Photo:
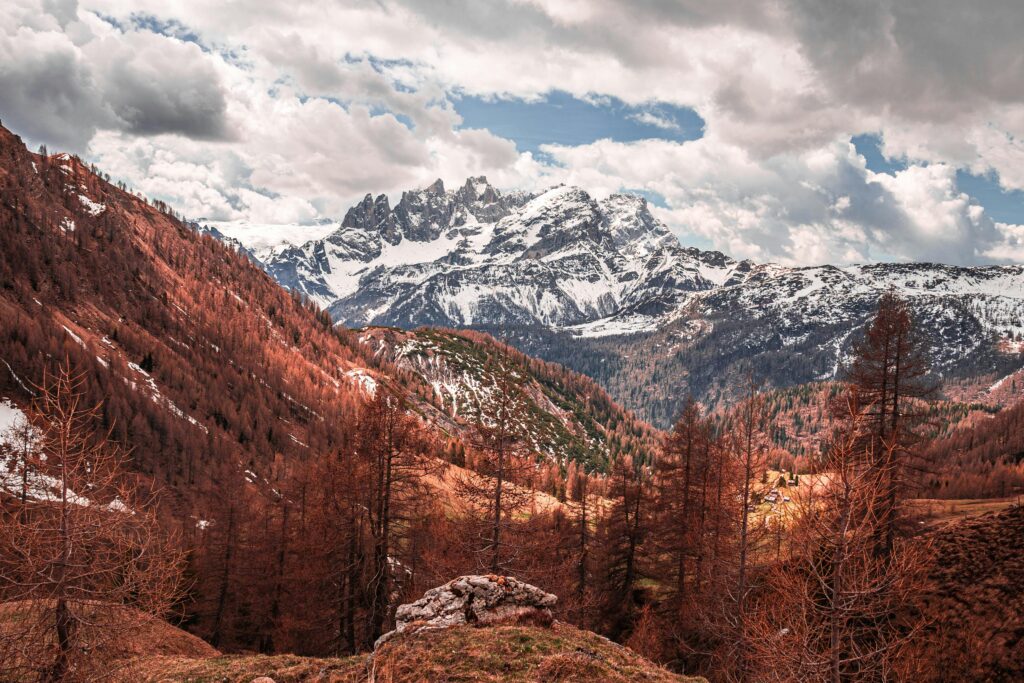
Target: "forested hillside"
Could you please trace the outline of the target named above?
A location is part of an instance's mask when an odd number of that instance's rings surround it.
[[[0,129],[0,399],[5,429],[29,415],[29,435],[47,420],[44,388],[63,366],[72,374],[63,398],[98,409],[82,418],[108,443],[125,447],[129,471],[149,497],[166,530],[177,535],[187,556],[187,594],[182,596],[183,625],[220,648],[319,653],[354,652],[373,642],[388,622],[393,600],[442,582],[459,572],[511,563],[522,576],[545,576],[549,586],[568,585],[571,529],[560,499],[576,494],[585,470],[604,469],[613,460],[652,461],[661,435],[617,406],[592,381],[514,351],[479,333],[431,332],[397,337],[389,330],[348,331],[334,326],[322,310],[278,286],[246,256],[178,220],[170,208],[134,195],[72,156],[29,153],[18,138]],[[14,493],[18,476],[53,484],[42,460],[31,465],[31,435],[19,442],[15,429],[2,437],[5,495]],[[3,500],[45,505],[54,492],[33,489],[32,495]],[[435,371],[459,381],[442,388]],[[402,344],[417,339],[422,343],[415,352]],[[487,382],[505,382],[496,394]]]
[[[342,447],[347,438],[340,417],[353,411],[361,390],[350,374],[369,365],[360,347],[342,330],[334,329],[324,315],[284,291],[242,257],[212,239],[201,237],[166,211],[107,183],[73,157],[30,154],[8,131],[0,130],[0,320],[0,392],[22,405],[32,397],[45,369],[66,358],[84,378],[87,399],[103,403],[103,425],[117,441],[133,446],[132,465],[159,485],[168,487],[186,511],[204,489],[214,489],[246,470],[265,481],[275,459],[304,458],[310,451],[327,452]]]
[[[927,460],[936,464],[926,479],[928,486],[926,490],[929,497],[942,498],[1003,497],[1024,494],[1024,403],[1018,403],[995,414],[981,413],[928,444]]]
[[[407,332],[393,328],[368,328],[355,333],[360,343],[372,351],[374,359],[382,359],[415,376],[432,389],[429,400],[457,425],[472,424],[495,400],[496,376],[510,374],[528,400],[528,406],[517,429],[528,435],[532,450],[562,464],[574,461],[590,470],[606,471],[611,461],[625,455],[650,463],[660,442],[660,433],[621,408],[592,380],[555,364],[532,358],[480,332],[425,328]]]
[[[780,458],[772,463],[778,470],[808,472],[813,468],[813,462],[826,448],[836,423],[830,407],[841,394],[843,383],[838,381],[812,383],[764,391],[765,407],[770,425],[769,436]],[[936,440],[934,447],[937,452],[942,450],[942,444],[964,441],[966,432],[983,432],[1004,423],[1020,410],[1018,403],[1004,410],[1000,406],[978,401],[966,402],[951,399],[942,391],[921,408],[924,412],[921,432],[930,440]],[[990,448],[1005,455],[1006,451],[1001,449],[1004,444],[1010,449],[1013,439],[988,439]],[[727,414],[727,409],[714,412],[715,419],[719,420]],[[978,461],[979,453],[965,454],[967,460]],[[940,456],[937,461],[946,462],[945,456]],[[996,415],[1001,419],[989,422]]]
[[[138,469],[181,494],[239,468],[266,480],[275,457],[287,459],[336,450],[345,442],[341,418],[380,383],[408,396],[428,423],[436,423],[439,439],[458,439],[474,417],[452,421],[446,395],[438,395],[413,367],[396,367],[393,355],[368,346],[343,328],[332,328],[325,313],[280,288],[246,258],[177,220],[166,206],[153,205],[107,182],[72,156],[32,155],[8,131],[0,131],[0,189],[4,230],[0,236],[3,336],[0,340],[0,393],[21,404],[28,400],[46,365],[67,357],[86,375],[89,398],[105,397],[104,421],[118,440],[137,446],[134,461]],[[653,432],[615,406],[592,382],[506,349],[501,352],[559,396],[556,403],[546,399],[542,419],[557,436],[559,456],[600,464],[607,461],[606,447],[633,451],[653,445]],[[479,334],[461,344],[463,350],[498,347]],[[561,425],[576,412],[586,416],[585,424]]]

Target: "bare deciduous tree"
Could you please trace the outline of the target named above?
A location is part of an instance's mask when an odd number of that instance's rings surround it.
[[[490,396],[479,403],[475,426],[476,435],[472,445],[477,461],[474,468],[477,473],[466,473],[457,480],[456,489],[471,509],[469,525],[476,528],[471,534],[473,550],[479,557],[478,565],[494,574],[507,572],[515,565],[517,548],[509,536],[516,515],[526,511],[533,498],[532,491],[513,483],[526,481],[534,458],[525,444],[523,431],[528,417],[525,413],[525,402],[518,379],[509,365],[501,359],[488,363],[487,372],[493,383]]]
[[[847,383],[857,388],[859,414],[856,422],[862,443],[858,451],[871,464],[879,486],[885,487],[884,504],[876,511],[881,515],[875,551],[880,556],[891,555],[901,518],[900,500],[914,479],[926,467],[916,459],[915,447],[921,439],[914,430],[924,419],[923,404],[936,392],[936,385],[929,377],[929,369],[923,344],[907,303],[892,291],[880,296],[877,313],[866,329],[864,338],[855,346],[853,359],[846,371]],[[848,405],[839,405],[839,411],[847,411]]]
[[[132,637],[168,611],[179,597],[181,585],[181,553],[157,522],[153,498],[124,469],[128,453],[95,430],[100,407],[84,405],[78,378],[66,363],[45,379],[30,413],[33,453],[23,496],[3,491],[0,521],[0,597],[3,601],[3,625],[0,629],[0,668],[4,680],[38,679],[44,681],[100,680],[110,675],[137,644]]]
[[[713,665],[721,681],[747,681],[750,677],[749,644],[749,622],[752,597],[759,587],[754,570],[761,562],[760,551],[768,527],[756,522],[765,519],[755,514],[759,497],[754,487],[766,473],[765,402],[753,377],[748,377],[745,386],[745,398],[729,415],[723,440],[728,464],[721,460],[717,463],[716,476],[719,481],[715,495],[716,516],[735,509],[735,518],[724,525],[722,535],[715,529],[711,550],[718,576],[709,581],[710,587],[717,586],[720,594],[716,596],[706,591],[707,606],[702,610],[701,618],[705,628],[717,642]]]
[[[405,537],[418,512],[420,502],[428,495],[422,482],[429,472],[438,468],[435,462],[421,454],[423,437],[416,418],[409,413],[405,401],[397,394],[379,386],[373,399],[365,403],[359,413],[357,447],[360,456],[367,461],[369,478],[365,505],[373,548],[370,575],[370,623],[366,646],[371,647],[391,619],[393,609],[397,606],[392,599],[397,577],[409,571],[399,557],[398,541]]]
[[[824,464],[830,480],[820,493],[799,498],[796,521],[787,539],[792,559],[772,566],[750,627],[750,644],[760,680],[841,682],[914,680],[903,675],[914,668],[906,655],[922,624],[905,619],[924,585],[927,547],[919,538],[912,542],[896,540],[890,554],[882,557],[875,551],[879,531],[887,522],[889,491],[887,479],[879,477],[864,451],[871,448],[858,437],[865,417],[854,392],[847,396],[849,426],[835,435]],[[883,443],[883,447],[892,450],[895,439]]]
[[[608,479],[607,508],[598,525],[604,596],[603,618],[606,630],[614,639],[631,630],[635,608],[633,591],[640,575],[638,566],[647,529],[644,519],[648,516],[647,504],[650,494],[649,480],[646,467],[627,456],[620,456],[612,464]]]

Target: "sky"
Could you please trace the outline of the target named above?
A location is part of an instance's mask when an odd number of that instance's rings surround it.
[[[7,0],[0,4],[0,122],[34,145],[74,152],[150,197],[163,199],[191,218],[291,226],[286,234],[321,233],[324,219],[337,220],[366,193],[398,195],[441,178],[450,186],[483,174],[498,188],[536,191],[560,182],[579,185],[598,198],[622,190],[640,192],[684,244],[718,249],[734,256],[793,265],[911,260],[971,265],[1024,262],[1024,5],[1017,0],[715,0],[375,0],[371,1]]]

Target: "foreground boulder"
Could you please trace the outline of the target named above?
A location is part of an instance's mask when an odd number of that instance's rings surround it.
[[[557,602],[556,596],[511,577],[492,575],[469,575],[459,577],[439,587],[427,591],[421,599],[409,604],[401,605],[396,612],[396,629],[378,638],[375,649],[395,635],[410,629],[440,629],[466,624],[482,625],[515,624],[550,625],[552,621],[551,609]]]
[[[379,639],[372,655],[330,659],[316,659],[284,655],[275,656],[253,655],[209,656],[200,658],[156,657],[140,660],[130,676],[113,680],[135,683],[188,683],[201,680],[246,683],[317,681],[324,683],[420,683],[424,681],[476,681],[518,683],[708,683],[703,678],[689,678],[668,671],[627,648],[604,637],[552,619],[551,611],[557,597],[516,579],[502,576],[463,576],[427,592],[422,599],[398,608],[396,630]]]

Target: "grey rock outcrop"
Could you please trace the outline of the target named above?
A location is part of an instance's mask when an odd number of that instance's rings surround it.
[[[491,575],[468,575],[459,577],[441,586],[427,591],[421,599],[409,604],[401,605],[396,612],[396,629],[380,637],[375,644],[375,649],[394,636],[407,630],[441,629],[464,624],[491,625],[502,623],[515,623],[550,624],[552,620],[551,608],[558,602],[556,596],[512,577]]]

